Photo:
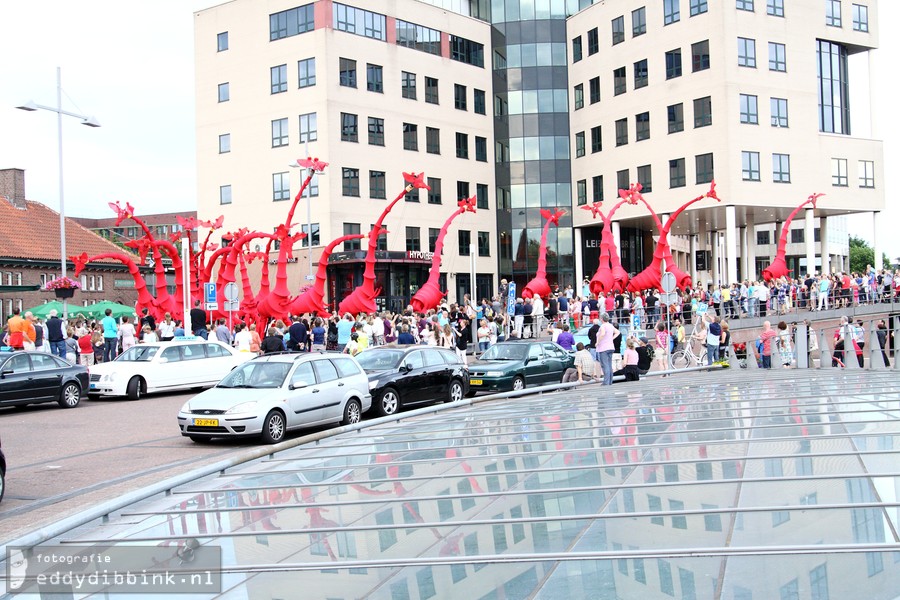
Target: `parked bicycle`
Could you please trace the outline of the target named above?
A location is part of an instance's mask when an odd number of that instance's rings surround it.
[[[693,348],[693,344],[686,343],[684,348],[672,353],[670,357],[670,364],[673,369],[679,369],[699,366],[707,364],[707,351],[704,347],[698,355]]]

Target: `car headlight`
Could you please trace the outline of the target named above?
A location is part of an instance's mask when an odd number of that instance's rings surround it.
[[[102,377],[102,381],[110,382],[114,382],[116,378],[116,372],[112,372],[107,374]]]
[[[376,379],[369,382],[369,389],[371,390],[375,389],[378,385],[379,384],[379,380]]]
[[[183,405],[180,411],[182,413],[189,413],[191,412],[190,405],[190,400]]]
[[[501,371],[489,371],[484,374],[484,376],[489,377],[499,377],[503,376],[504,373]]]
[[[227,410],[224,414],[229,414],[249,412],[256,408],[257,401],[249,401],[237,405]]]

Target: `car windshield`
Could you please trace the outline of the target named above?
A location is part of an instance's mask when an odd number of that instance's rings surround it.
[[[481,360],[522,360],[527,356],[528,346],[523,344],[504,344],[500,343],[490,347],[480,357]]]
[[[355,357],[365,371],[373,371],[388,370],[397,368],[404,353],[402,350],[380,350],[371,350],[362,352]]]
[[[276,388],[282,386],[287,374],[291,367],[291,363],[281,362],[251,361],[231,371],[216,387],[221,388]]]
[[[142,345],[136,345],[123,352],[114,360],[122,362],[146,362],[151,360],[156,355],[160,348],[158,346]]]

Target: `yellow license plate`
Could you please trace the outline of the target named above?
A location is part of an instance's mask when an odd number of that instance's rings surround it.
[[[470,379],[470,385],[481,385],[483,384],[483,380],[479,379]]]
[[[210,427],[217,427],[219,424],[217,419],[193,419],[193,426]]]

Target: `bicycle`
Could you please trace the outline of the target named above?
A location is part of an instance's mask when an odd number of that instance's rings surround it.
[[[690,341],[686,341],[684,349],[678,350],[670,355],[670,366],[674,369],[679,369],[703,365],[707,364],[707,351],[705,347],[702,350],[699,355],[693,351],[693,345]]]

